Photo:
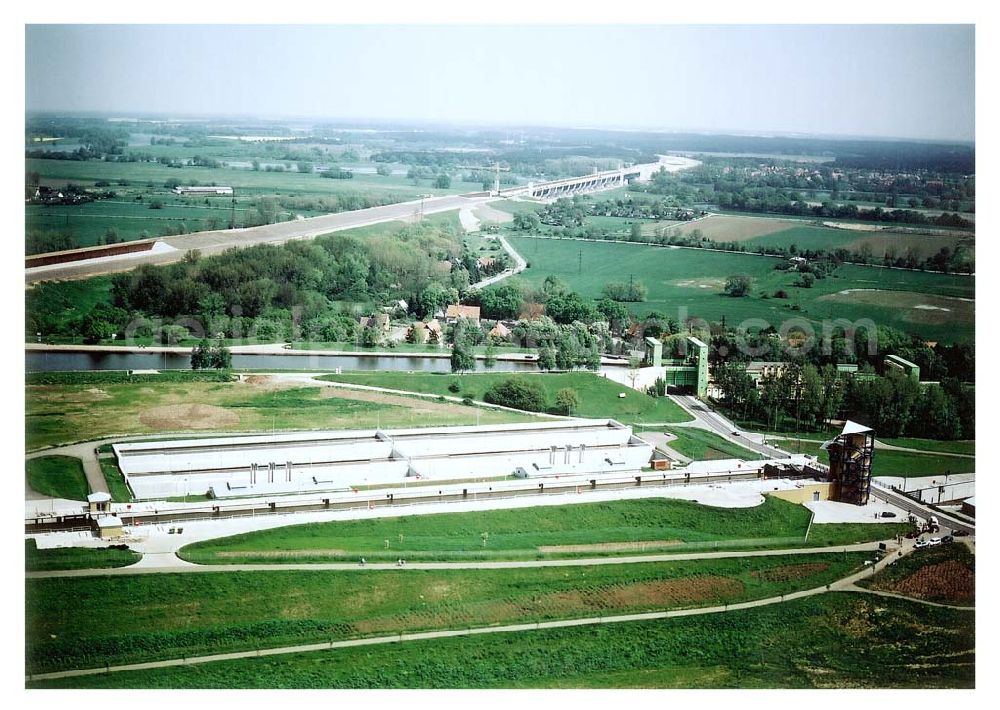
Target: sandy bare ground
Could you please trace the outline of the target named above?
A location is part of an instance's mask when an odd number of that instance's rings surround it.
[[[377,403],[397,406],[409,409],[417,417],[440,415],[461,415],[469,413],[469,408],[461,405],[443,403],[419,398],[373,391],[333,388],[323,388],[320,397],[325,398],[333,398]]]
[[[513,221],[513,215],[505,211],[497,209],[487,204],[482,204],[474,208],[474,214],[482,221],[487,222],[504,223]]]
[[[187,404],[165,405],[146,409],[139,414],[139,422],[153,429],[167,431],[187,429],[199,430],[214,429],[238,425],[240,420],[239,415],[234,411],[221,407],[198,403]]]
[[[823,222],[824,226],[837,229],[843,229],[847,230],[872,232],[885,230],[884,226],[872,224],[844,223],[834,222]]]
[[[252,375],[254,389],[262,390],[292,389],[318,385],[322,387],[319,397],[327,398],[369,402],[397,406],[411,410],[416,417],[440,415],[466,415],[471,410],[463,405],[438,402],[428,399],[375,391],[329,387],[322,380],[310,383],[299,381],[282,381],[266,375]]]
[[[464,208],[459,211],[459,218],[462,226],[465,232],[475,232],[479,231],[480,225],[480,221],[474,214],[471,208]]]

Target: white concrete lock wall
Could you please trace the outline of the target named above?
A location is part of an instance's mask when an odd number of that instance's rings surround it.
[[[212,487],[221,495],[253,495],[256,490],[329,490],[371,485],[402,484],[418,478],[443,481],[508,476],[522,466],[531,476],[595,474],[641,468],[647,464],[653,447],[632,436],[630,428],[609,420],[577,420],[534,424],[385,431],[376,438],[374,431],[297,433],[276,436],[232,437],[164,442],[116,446],[123,469],[138,499],[148,499],[203,494]],[[316,463],[316,461],[347,459],[342,463]],[[290,481],[284,462],[292,461]],[[251,470],[252,463],[258,463],[255,482]],[[269,482],[269,463],[276,464]],[[228,491],[235,485],[240,492]]]

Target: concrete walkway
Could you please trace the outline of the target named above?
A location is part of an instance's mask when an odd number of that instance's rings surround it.
[[[37,674],[26,676],[27,681],[75,677],[134,670],[146,670],[277,655],[282,655],[414,641],[484,634],[506,633],[663,619],[721,613],[766,606],[837,590],[844,590],[853,586],[856,581],[872,575],[898,558],[891,554],[872,566],[828,585],[753,601],[699,608],[580,618],[541,622],[404,634],[291,646],[159,661]],[[907,546],[905,552],[912,552],[912,546]]]
[[[477,570],[610,565],[755,557],[767,557],[787,555],[810,555],[835,552],[873,552],[878,549],[877,541],[843,546],[758,550],[743,550],[562,559],[459,562],[407,562],[401,567],[394,563],[369,563],[363,566],[357,563],[224,564],[214,565],[188,563],[170,553],[171,560],[164,555],[143,565],[149,555],[135,565],[117,568],[64,570],[26,573],[26,578],[45,578],[115,576],[145,574],[180,573],[257,572],[297,570],[302,571],[429,570]]]

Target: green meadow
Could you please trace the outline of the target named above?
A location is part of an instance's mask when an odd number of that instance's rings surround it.
[[[975,298],[975,277],[851,265],[841,266],[832,277],[816,281],[811,289],[797,286],[798,274],[774,269],[781,259],[749,254],[621,243],[509,237],[510,244],[529,262],[529,268],[514,279],[538,288],[548,275],[558,276],[586,297],[599,298],[605,283],[635,278],[648,288],[648,301],[627,305],[638,317],[657,310],[673,317],[699,317],[734,325],[751,318],[762,319],[776,328],[790,318],[803,318],[817,329],[824,320],[843,318],[853,322],[863,318],[945,343],[970,338],[974,335],[974,304],[958,300]],[[736,299],[723,294],[727,277],[744,273],[753,279],[752,295]],[[786,291],[788,298],[773,297],[778,290]]]

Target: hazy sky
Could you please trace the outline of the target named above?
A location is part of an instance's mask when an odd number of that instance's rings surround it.
[[[26,28],[26,109],[31,110],[102,111],[177,115],[205,113],[428,120],[433,121],[664,129],[668,130],[782,132],[974,140],[974,28],[968,25],[850,26],[198,26],[33,25]]]

